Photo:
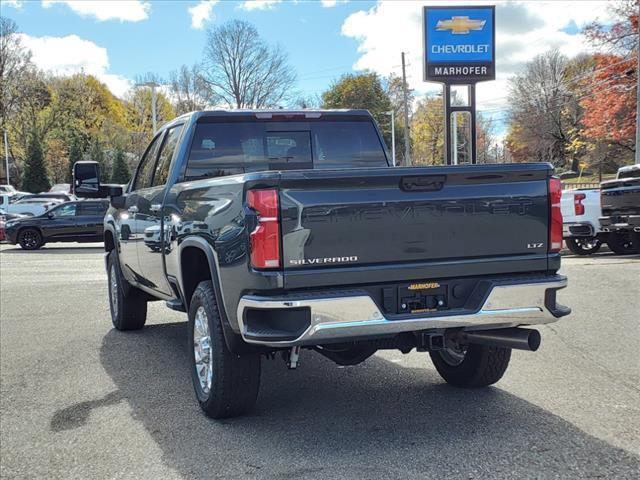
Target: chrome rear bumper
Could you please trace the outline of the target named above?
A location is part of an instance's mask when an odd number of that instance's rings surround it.
[[[244,296],[240,301],[237,312],[241,335],[246,342],[271,346],[315,345],[340,340],[353,340],[359,338],[433,329],[464,328],[468,330],[478,330],[550,323],[569,313],[569,308],[555,305],[555,295],[552,306],[547,305],[547,292],[567,287],[566,277],[556,276],[553,280],[511,285],[494,285],[479,310],[474,313],[457,314],[451,311],[436,315],[418,317],[414,315],[397,318],[386,318],[371,297],[365,294],[319,298],[274,298],[254,296]],[[296,339],[284,340],[256,339],[247,329],[245,314],[246,309],[293,309],[310,308],[310,325]]]

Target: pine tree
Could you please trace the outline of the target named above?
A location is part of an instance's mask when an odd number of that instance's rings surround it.
[[[96,162],[99,164],[100,172],[100,181],[104,183],[108,180],[107,168],[106,161],[103,148],[101,142],[97,138],[92,142],[89,154],[91,160]]]
[[[40,140],[35,133],[32,133],[29,139],[21,188],[26,191],[36,193],[48,191],[51,186],[47,175],[42,148]]]
[[[131,176],[127,163],[126,164],[124,153],[120,147],[117,147],[115,151],[111,180],[112,183],[121,184],[126,184],[129,180]]]
[[[69,153],[69,165],[67,181],[71,184],[73,180],[73,167],[75,163],[82,160],[83,154],[79,138],[75,134],[72,138],[68,149]]]

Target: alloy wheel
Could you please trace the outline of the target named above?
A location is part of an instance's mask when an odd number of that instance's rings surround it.
[[[464,360],[466,355],[467,347],[462,347],[456,344],[456,345],[447,346],[447,347],[441,350],[437,350],[440,356],[444,362],[451,366],[457,366],[461,364]]]
[[[112,265],[110,269],[109,275],[110,289],[110,297],[111,305],[114,317],[117,317],[118,313],[118,283],[117,274],[116,270],[115,265]]]
[[[202,305],[197,310],[195,316],[193,335],[193,343],[196,373],[202,390],[207,396],[211,388],[213,374],[211,338],[207,313]]]

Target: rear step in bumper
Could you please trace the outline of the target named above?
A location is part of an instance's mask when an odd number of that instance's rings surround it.
[[[458,315],[454,314],[396,319],[387,318],[368,295],[338,296],[319,298],[274,299],[269,297],[243,296],[239,304],[237,315],[242,336],[246,342],[277,347],[301,345],[315,345],[340,341],[354,340],[363,337],[390,335],[406,332],[454,328],[463,328],[469,331],[551,323],[570,313],[571,309],[555,303],[555,291],[567,287],[567,278],[558,275],[547,281],[494,286],[477,312]],[[294,309],[310,311],[310,322],[302,333],[290,338],[266,335],[258,335],[247,328],[245,311],[264,311],[274,309]]]

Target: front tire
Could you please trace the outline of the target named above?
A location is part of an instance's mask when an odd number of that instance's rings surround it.
[[[230,352],[225,341],[219,312],[211,280],[200,283],[193,294],[189,308],[188,321],[190,364],[194,388],[200,405],[205,414],[214,419],[234,417],[247,413],[255,406],[260,382],[260,354],[248,354],[238,355]]]
[[[636,253],[638,250],[638,246],[634,242],[634,238],[632,234],[624,232],[622,233],[610,233],[608,238],[607,243],[609,247],[615,254],[620,255],[626,255]]]
[[[32,228],[25,228],[19,232],[18,238],[18,242],[23,249],[28,250],[36,250],[40,248],[44,243],[42,235],[39,230]]]
[[[112,322],[114,327],[118,330],[137,330],[142,328],[146,322],[147,308],[147,300],[145,294],[138,289],[128,284],[121,271],[119,262],[115,250],[109,252],[107,264],[108,270],[108,279],[109,301]]]
[[[566,246],[571,252],[577,255],[590,255],[596,253],[601,248],[602,242],[596,237],[570,237],[565,239]]]
[[[464,349],[454,350],[450,348],[430,352],[431,358],[437,371],[446,382],[457,387],[470,388],[486,387],[495,383],[501,379],[507,368],[510,360],[511,352],[510,348],[491,347],[479,345],[469,345]]]

